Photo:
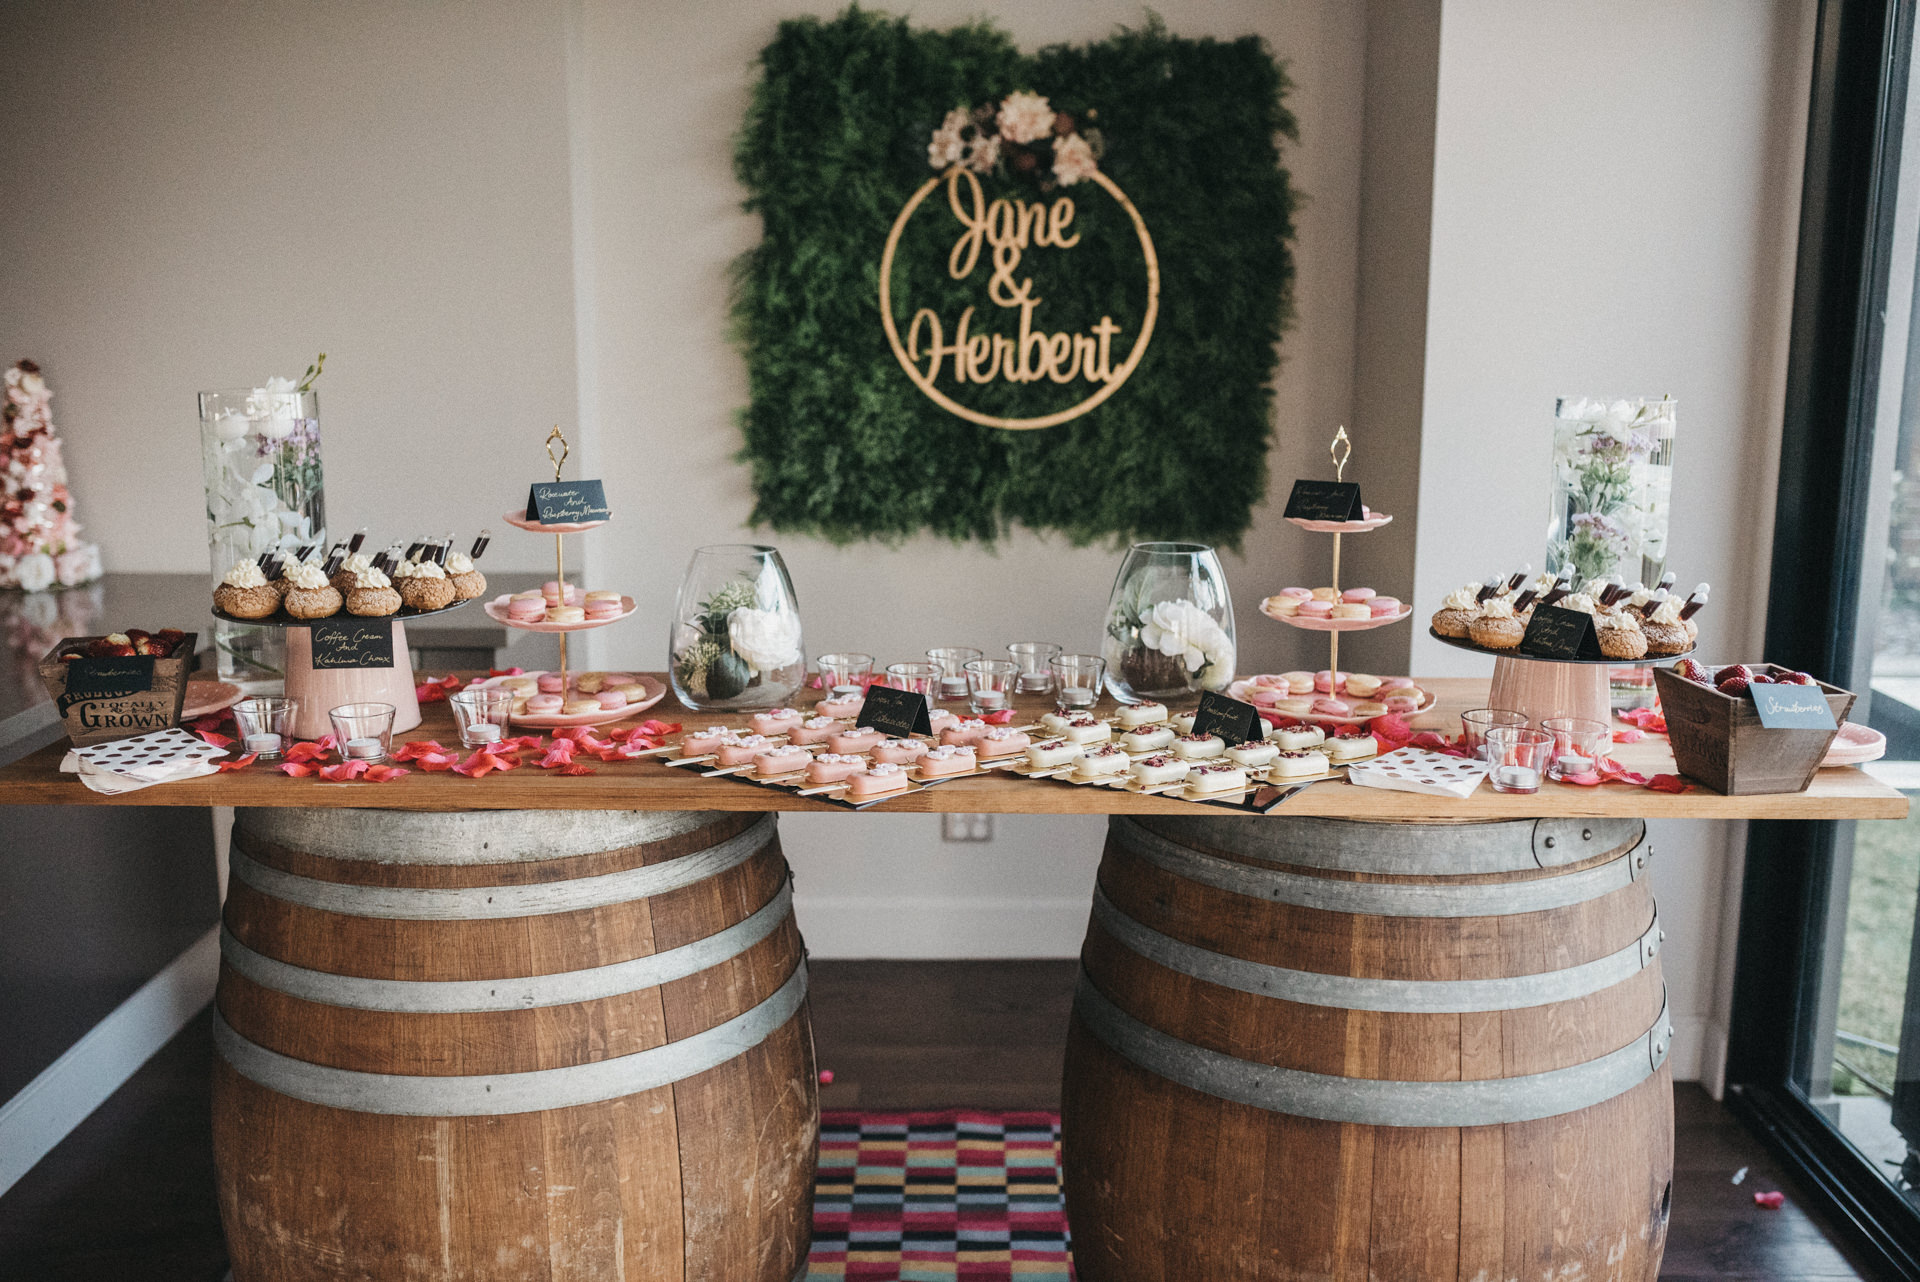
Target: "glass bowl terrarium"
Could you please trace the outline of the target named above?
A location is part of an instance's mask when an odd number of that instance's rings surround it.
[[[1224,690],[1233,678],[1236,655],[1233,610],[1224,573],[1213,547],[1195,543],[1151,542],[1134,544],[1124,558],[1111,594],[1103,645],[1108,690],[1120,701],[1129,703],[1183,697],[1204,689]]]
[[[678,593],[669,639],[669,671],[674,693],[685,706],[697,710],[728,710],[780,706],[804,686],[806,671],[800,616],[791,580],[777,548],[755,545],[715,545],[695,550]]]

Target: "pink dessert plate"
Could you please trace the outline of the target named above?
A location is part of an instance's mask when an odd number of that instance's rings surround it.
[[[510,719],[516,725],[539,729],[600,726],[643,713],[660,702],[668,692],[665,685],[653,677],[635,673],[637,682],[645,687],[647,696],[638,702],[630,702],[624,707],[616,709],[603,709],[593,713],[567,714],[516,714]],[[478,683],[481,688],[497,687],[505,678],[501,677]],[[543,672],[529,671],[517,675],[538,678]]]
[[[1887,751],[1887,741],[1883,734],[1866,726],[1845,721],[1840,727],[1822,763],[1822,767],[1853,766],[1881,759]]]
[[[1291,523],[1308,531],[1324,533],[1363,533],[1380,528],[1394,520],[1391,515],[1376,513],[1360,521],[1335,521],[1300,518],[1286,518]]]
[[[544,524],[527,519],[524,509],[520,511],[504,514],[502,519],[517,528],[535,533],[558,534],[578,533],[594,529],[606,524],[606,520],[583,522]]]
[[[1362,619],[1286,616],[1267,612],[1263,603],[1262,613],[1279,622],[1305,630],[1327,632],[1342,632],[1367,630],[1400,622],[1410,617],[1412,612],[1411,607],[1403,605],[1402,611],[1395,615]]]
[[[243,692],[239,686],[230,682],[214,681],[191,681],[186,686],[185,697],[180,715],[183,721],[198,719],[229,708],[243,697]]]
[[[1321,725],[1362,725],[1376,718],[1372,717],[1343,717],[1309,713],[1305,714],[1288,714],[1281,714],[1297,721]],[[1228,697],[1251,703],[1250,693],[1253,687],[1244,679],[1231,684],[1227,691]],[[1412,712],[1397,714],[1403,716],[1417,716],[1431,709],[1437,701],[1433,692],[1422,689],[1422,704]],[[1351,700],[1354,696],[1340,695]],[[1326,696],[1315,694],[1315,698]]]
[[[511,619],[508,610],[509,595],[504,594],[485,604],[485,611],[489,617],[509,627],[527,631],[551,633],[571,632],[596,628],[622,620],[632,614],[637,607],[631,596],[622,596],[623,609],[620,614],[605,619],[588,619],[573,623],[554,623],[543,620],[523,621]]]

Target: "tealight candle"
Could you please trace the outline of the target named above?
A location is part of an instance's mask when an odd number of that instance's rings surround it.
[[[349,739],[345,746],[348,758],[373,759],[384,755],[380,739],[371,737]]]
[[[274,733],[256,733],[245,736],[244,747],[249,754],[271,754],[280,752],[282,742],[281,735]]]
[[[484,743],[497,742],[501,737],[501,727],[495,724],[482,722],[470,725],[466,728],[465,737],[475,743]]]
[[[1540,784],[1540,776],[1538,772],[1527,767],[1516,765],[1504,765],[1496,768],[1493,773],[1494,783],[1503,790],[1522,792],[1536,792]]]
[[[1059,691],[1058,699],[1066,708],[1083,708],[1092,706],[1097,700],[1097,692],[1083,687],[1065,687]]]

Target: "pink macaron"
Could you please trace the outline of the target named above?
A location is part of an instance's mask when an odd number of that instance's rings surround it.
[[[611,619],[619,617],[624,611],[624,604],[617,602],[595,601],[588,601],[583,608],[586,619]]]
[[[544,673],[537,678],[537,687],[540,692],[546,694],[563,694],[565,689],[565,681],[562,675],[558,673]]]
[[[542,693],[530,696],[527,702],[527,712],[541,715],[558,713],[565,704],[561,695],[552,693]]]
[[[1418,696],[1404,693],[1386,695],[1384,703],[1390,713],[1410,713],[1418,711],[1421,702]]]
[[[1290,687],[1256,686],[1247,691],[1247,700],[1256,706],[1271,707],[1290,695]]]
[[[1416,685],[1411,677],[1391,677],[1384,680],[1381,687],[1382,691],[1390,691],[1409,688]]]
[[[1401,602],[1396,598],[1388,596],[1373,596],[1365,602],[1373,617],[1395,617],[1401,612]]]
[[[1307,600],[1301,602],[1297,614],[1302,617],[1313,618],[1327,618],[1331,616],[1333,602],[1322,600]]]
[[[1345,603],[1364,603],[1376,595],[1375,590],[1369,587],[1354,587],[1343,590],[1341,598]]]
[[[603,710],[614,710],[626,708],[628,702],[626,694],[619,690],[603,690],[596,693],[595,697]]]
[[[1287,587],[1280,590],[1277,596],[1288,597],[1304,601],[1313,599],[1313,593],[1311,589],[1300,587]]]
[[[1315,691],[1324,694],[1333,693],[1336,689],[1344,684],[1347,673],[1335,673],[1329,670],[1322,670],[1315,674],[1313,679]]]
[[[546,606],[544,601],[536,595],[533,599],[511,599],[507,606],[508,618],[518,621],[539,621],[544,618]]]
[[[1315,700],[1312,709],[1315,715],[1344,717],[1351,714],[1352,708],[1348,702],[1342,699],[1328,697]]]

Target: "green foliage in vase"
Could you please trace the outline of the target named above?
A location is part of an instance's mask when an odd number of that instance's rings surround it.
[[[685,648],[678,657],[677,666],[681,681],[691,693],[698,697],[707,697],[709,689],[708,682],[709,673],[714,664],[725,652],[720,644],[709,640],[700,640]]]
[[[724,642],[728,635],[728,619],[734,610],[754,606],[757,600],[756,584],[748,580],[739,580],[725,585],[710,595],[701,605],[700,625],[704,633],[719,642]]]
[[[761,73],[736,150],[736,170],[764,236],[737,264],[732,326],[748,365],[750,402],[740,415],[759,525],[831,538],[901,540],[920,531],[992,542],[1014,525],[1063,531],[1071,540],[1186,539],[1236,547],[1265,491],[1277,342],[1291,315],[1295,194],[1277,144],[1298,136],[1282,68],[1260,39],[1187,39],[1171,35],[1157,18],[1098,43],[1025,52],[986,21],[939,32],[854,7],[835,18],[786,21],[761,56]],[[1141,364],[1103,405],[1049,429],[1009,430],[967,422],[927,398],[895,360],[878,313],[878,267],[889,230],[906,202],[931,176],[928,142],[949,111],[997,102],[1016,90],[1040,94],[1100,139],[1099,167],[1135,204],[1155,244],[1161,282],[1158,319]],[[1049,200],[1071,193],[1082,243],[1025,258],[1049,330],[1082,329],[1108,314],[1131,336],[1143,319],[1146,284],[1140,247],[1125,212],[1091,181],[1049,191],[1002,168],[981,178],[986,196]],[[985,302],[984,271],[950,280],[947,254],[957,226],[938,191],[903,233],[893,284],[901,336],[921,305],[954,324],[965,308],[982,304],[975,327],[1007,330],[1010,313]],[[998,381],[968,388],[970,408],[1011,419],[1051,413],[1084,398],[1088,384]]]

